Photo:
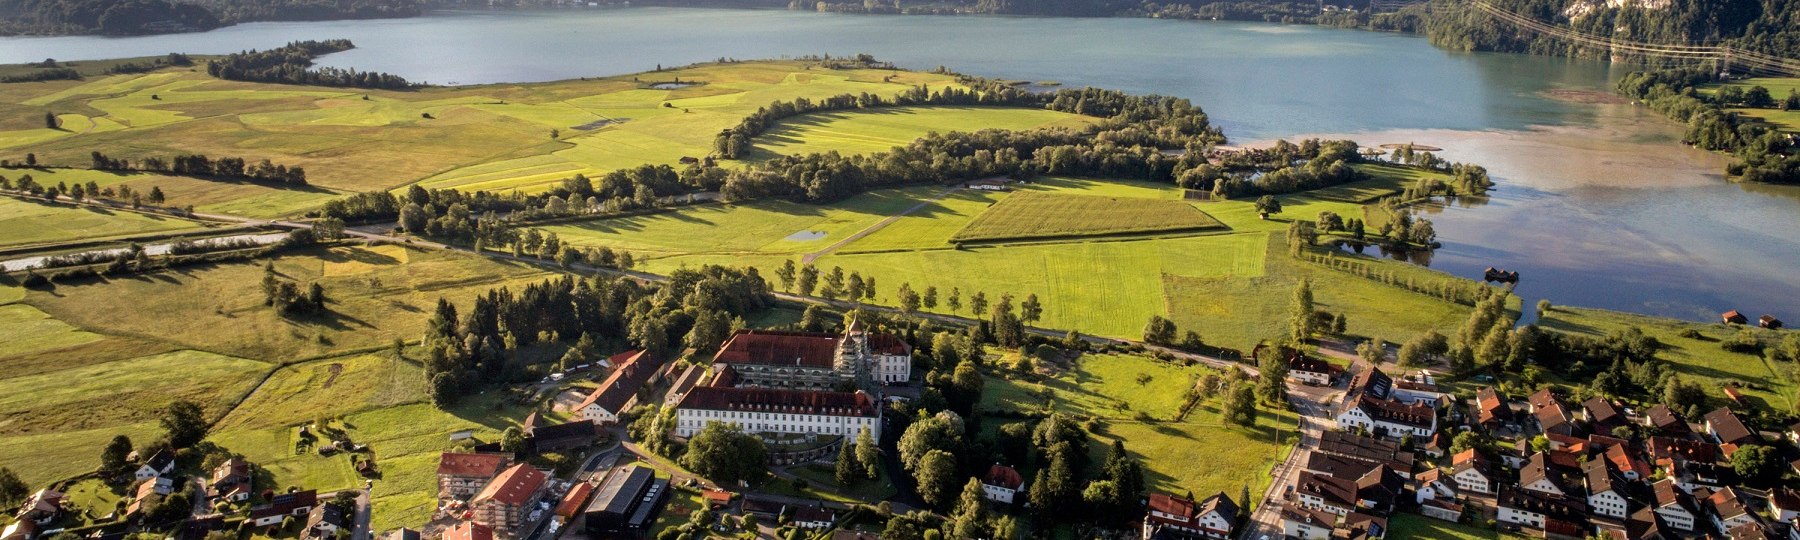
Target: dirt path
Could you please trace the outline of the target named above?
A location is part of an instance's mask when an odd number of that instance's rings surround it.
[[[940,200],[963,188],[960,187],[952,187],[928,199],[923,200],[913,206],[868,227],[819,251],[804,255],[801,260],[802,264],[811,264],[815,260],[878,231],[903,217],[917,211],[926,206]]]

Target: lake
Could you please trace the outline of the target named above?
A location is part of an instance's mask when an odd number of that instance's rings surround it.
[[[1636,107],[1555,97],[1583,91],[1603,92],[1628,69],[1599,62],[1499,54],[1466,54],[1437,50],[1419,37],[1307,26],[1137,19],[842,15],[784,11],[669,8],[597,8],[572,10],[440,12],[414,19],[248,24],[203,33],[122,38],[95,37],[0,38],[0,63],[140,56],[170,52],[219,53],[274,47],[293,40],[348,38],[359,48],[322,58],[321,65],[390,72],[439,85],[527,82],[632,72],[728,57],[745,59],[866,53],[916,70],[944,66],[969,74],[1176,95],[1194,99],[1237,143],[1315,135],[1354,138],[1368,145],[1409,141],[1443,147],[1447,158],[1487,165],[1500,185],[1491,200],[1477,208],[1451,207],[1431,215],[1444,245],[1431,259],[1432,267],[1475,279],[1488,265],[1520,272],[1523,298],[1707,321],[1728,308],[1800,319],[1800,281],[1786,276],[1800,260],[1800,188],[1734,185],[1722,179],[1723,158],[1680,145],[1680,127]]]

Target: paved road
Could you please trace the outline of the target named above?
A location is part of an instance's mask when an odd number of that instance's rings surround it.
[[[1303,470],[1311,448],[1316,445],[1323,431],[1331,426],[1330,410],[1337,394],[1335,388],[1310,386],[1289,382],[1289,399],[1299,414],[1300,441],[1284,462],[1277,464],[1271,472],[1272,480],[1261,500],[1240,533],[1239,538],[1244,540],[1277,539],[1282,537],[1282,527],[1279,512],[1288,488],[1294,484]]]

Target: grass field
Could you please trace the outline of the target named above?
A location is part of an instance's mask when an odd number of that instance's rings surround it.
[[[1675,370],[1689,380],[1701,382],[1710,397],[1722,404],[1725,399],[1720,384],[1731,380],[1740,383],[1748,400],[1777,411],[1793,411],[1796,387],[1791,376],[1794,367],[1763,358],[1757,355],[1728,352],[1720,348],[1719,341],[1738,332],[1739,327],[1681,321],[1602,310],[1557,306],[1537,323],[1547,329],[1598,337],[1634,326],[1659,341],[1664,347],[1657,356],[1673,364]],[[1681,337],[1683,330],[1695,330],[1702,339]]]
[[[53,291],[33,292],[23,300],[62,321],[86,328],[102,328],[116,334],[149,336],[185,347],[281,364],[349,349],[384,346],[394,338],[415,339],[439,296],[466,304],[469,298],[496,286],[525,283],[548,275],[538,267],[449,253],[402,252],[400,247],[319,249],[285,254],[272,261],[278,276],[301,283],[320,282],[327,292],[329,313],[295,320],[284,317],[265,306],[260,288],[262,261],[193,267],[171,272],[56,287]]]
[[[94,240],[152,233],[194,230],[201,230],[204,226],[198,222],[166,216],[144,214],[122,210],[115,210],[28,201],[0,196],[0,231],[7,231],[0,240],[0,247],[15,248],[83,240]]]
[[[1173,420],[1188,387],[1207,368],[1176,366],[1145,357],[1124,355],[1087,355],[1078,360],[1076,368],[1034,383],[989,376],[980,406],[982,410],[1037,410],[1046,406],[1068,414],[1090,415],[1103,419],[1101,429],[1094,435],[1090,451],[1096,460],[1102,459],[1114,440],[1124,440],[1128,451],[1143,461],[1150,490],[1179,493],[1191,490],[1199,497],[1222,491],[1234,497],[1245,485],[1258,494],[1268,485],[1270,468],[1277,462],[1294,437],[1292,412],[1262,410],[1255,427],[1243,427],[1221,421],[1215,404],[1198,405],[1184,420]],[[1138,411],[1151,415],[1151,420],[1139,419]],[[1140,375],[1149,375],[1149,380],[1139,384]]]
[[[984,242],[1039,238],[1060,238],[1114,234],[1177,231],[1193,231],[1221,228],[1221,223],[1185,201],[1060,194],[1031,191],[1024,191],[1007,196],[971,221],[950,239],[954,242]]]
[[[1784,100],[1793,92],[1800,91],[1800,78],[1750,78],[1719,85],[1711,85],[1701,88],[1701,93],[1710,95],[1716,92],[1719,87],[1729,86],[1747,89],[1756,86],[1762,86],[1768,90],[1772,98],[1778,102]],[[1789,132],[1800,132],[1800,110],[1734,108],[1729,111],[1747,116],[1761,119],[1779,129]]]
[[[1093,118],[1042,109],[943,106],[939,107],[901,107],[811,114],[784,120],[756,138],[750,160],[764,159],[778,155],[836,152],[843,154],[867,154],[886,151],[897,146],[904,146],[930,133],[971,132],[986,129],[1021,130],[1062,127],[1077,128],[1092,123]]]

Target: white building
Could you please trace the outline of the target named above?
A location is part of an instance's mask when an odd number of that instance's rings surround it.
[[[161,450],[143,462],[134,474],[136,480],[146,480],[163,476],[168,474],[174,470],[175,464],[174,454],[168,450]]]
[[[1493,494],[1494,492],[1487,459],[1474,449],[1469,449],[1455,455],[1453,459],[1452,477],[1458,488],[1476,493]]]
[[[1281,508],[1280,513],[1282,519],[1283,537],[1302,540],[1329,540],[1339,516],[1322,510],[1293,505],[1288,505]]]
[[[652,383],[654,378],[659,372],[660,363],[640,350],[616,355],[610,360],[614,367],[612,373],[585,399],[572,409],[577,419],[589,421],[601,425],[617,424],[619,416],[637,404],[640,391],[646,386]]]
[[[1591,513],[1622,520],[1631,514],[1630,504],[1623,491],[1626,481],[1613,470],[1608,461],[1601,459],[1593,459],[1583,464],[1587,485],[1587,503]]]
[[[1655,498],[1655,512],[1671,527],[1679,530],[1693,532],[1695,527],[1697,509],[1689,493],[1679,488],[1673,479],[1664,479],[1653,483],[1652,488]]]
[[[1142,531],[1142,538],[1153,538],[1160,529],[1188,536],[1198,536],[1223,540],[1231,537],[1234,530],[1238,506],[1221,491],[1197,504],[1184,498],[1155,493],[1150,495],[1148,509]]]
[[[879,410],[874,401],[864,392],[835,392],[758,388],[739,388],[704,386],[691,389],[676,407],[678,421],[673,431],[678,438],[691,437],[709,424],[716,422],[732,423],[751,433],[799,434],[856,437],[866,428],[878,441],[881,433]]]
[[[1017,494],[1024,490],[1024,478],[1012,467],[996,464],[991,466],[987,474],[982,480],[984,497],[990,500],[1004,504],[1012,504]]]
[[[1359,373],[1353,378],[1348,391],[1336,414],[1336,422],[1339,429],[1359,428],[1378,435],[1389,437],[1411,436],[1417,438],[1429,438],[1436,433],[1436,410],[1429,405],[1404,402],[1396,399],[1393,380],[1378,369],[1371,367],[1366,371]]]

